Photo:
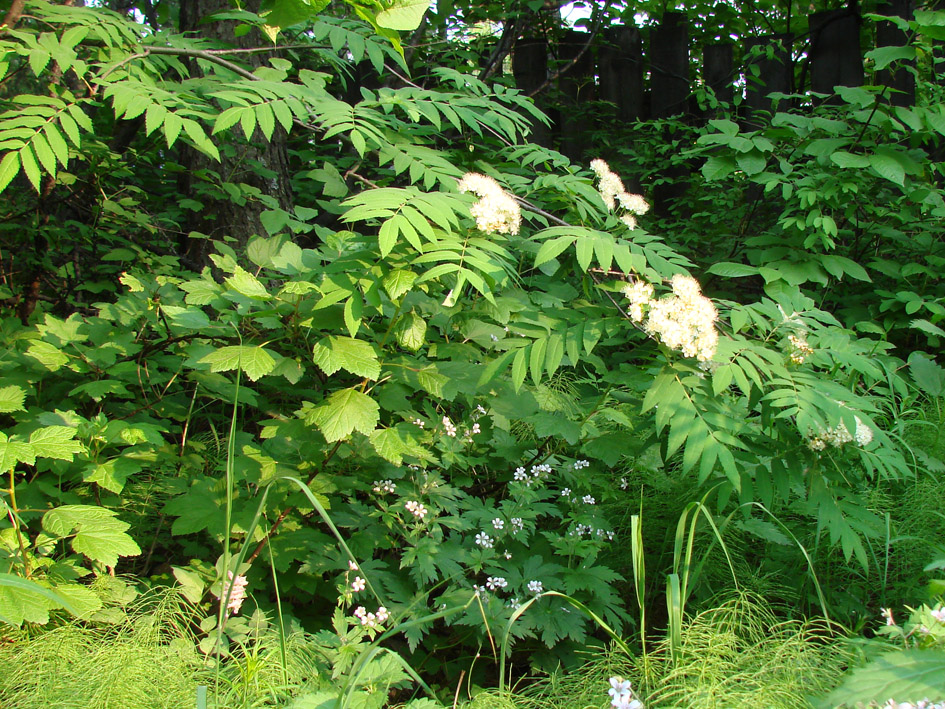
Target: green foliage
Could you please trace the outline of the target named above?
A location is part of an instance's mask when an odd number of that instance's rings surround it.
[[[10,237],[18,316],[0,321],[0,472],[4,477],[0,613],[9,625],[65,623],[65,609],[90,625],[63,624],[73,634],[100,633],[113,608],[96,587],[116,571],[179,586],[196,610],[179,656],[153,664],[211,685],[195,662],[214,662],[214,697],[378,706],[435,676],[447,687],[465,670],[474,684],[505,683],[504,665],[574,666],[596,636],[638,633],[644,659],[607,658],[566,701],[604,702],[598,672],[640,677],[653,701],[695,706],[746,701],[790,707],[833,682],[838,663],[827,625],[782,624],[747,596],[686,622],[718,589],[764,584],[797,606],[849,620],[875,600],[875,578],[899,544],[877,500],[924,488],[942,452],[910,431],[911,412],[938,402],[945,380],[936,358],[945,312],[938,224],[945,206],[929,151],[945,132],[937,102],[896,109],[872,88],[842,89],[839,104],[739,123],[721,109],[702,129],[674,120],[639,129],[629,156],[618,125],[601,155],[646,182],[667,159],[703,162],[690,181],[690,215],[644,218],[631,228],[611,210],[585,167],[524,139],[539,113],[518,91],[471,76],[465,59],[412,76],[396,34],[419,26],[426,3],[346,3],[358,20],[328,16],[324,3],[277,2],[225,15],[238,29],[298,41],[256,61],[205,37],[154,31],[103,8],[53,6],[36,0],[22,23],[0,36],[0,193],[0,233]],[[647,312],[675,303],[690,271],[701,279],[718,347],[688,358],[652,320],[635,316],[627,287],[653,286]],[[288,692],[285,628],[299,624],[316,637]],[[646,618],[663,618],[652,591],[666,579],[670,636],[656,648]],[[489,194],[461,192],[456,181],[471,172],[496,180]],[[227,608],[234,586],[230,573],[248,584],[243,616]],[[294,199],[266,190],[284,171]],[[879,64],[907,55],[878,52]]]

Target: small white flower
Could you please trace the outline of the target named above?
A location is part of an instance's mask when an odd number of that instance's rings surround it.
[[[528,591],[536,595],[540,595],[543,591],[543,583],[539,580],[533,580],[528,582],[527,587]]]
[[[930,611],[931,615],[938,621],[945,624],[945,607],[936,609]]]
[[[424,505],[416,501],[410,500],[405,503],[405,508],[413,514],[417,519],[423,519],[426,515],[428,510]]]
[[[594,497],[590,495],[585,495],[582,499],[583,502],[588,505],[595,505],[596,501]]]
[[[514,533],[524,530],[524,523],[522,518],[518,517],[513,517],[510,521],[513,533]]]
[[[571,494],[571,490],[569,487],[565,487],[561,492],[561,496],[566,497],[570,495]]]
[[[481,431],[480,424],[478,423],[474,423],[471,430],[470,431],[470,435],[479,434]]]
[[[424,421],[418,418],[417,418],[413,420],[413,424],[417,426],[422,429],[425,425]]]
[[[499,339],[496,335],[492,334],[490,334],[490,338],[492,342],[498,342],[498,338]]]
[[[351,582],[351,590],[356,593],[363,591],[365,589],[366,583],[364,579],[358,576]]]
[[[580,470],[589,467],[590,463],[586,460],[577,460],[573,465],[574,470]]]
[[[890,608],[881,608],[881,614],[884,618],[886,622],[886,626],[892,626],[896,624],[893,618],[892,611]]]
[[[510,560],[512,559],[512,555],[509,551],[505,551],[503,555],[506,560]]]
[[[500,518],[497,517],[492,520],[493,527],[497,530],[502,530],[504,527],[504,521]]]
[[[373,489],[375,493],[382,494],[387,494],[396,492],[396,488],[392,480],[385,480],[379,481],[375,480]]]
[[[626,477],[621,477],[620,482],[620,487],[623,491],[624,490],[628,489],[629,484]]]
[[[518,467],[515,471],[513,476],[515,481],[523,481],[528,477],[524,467]]]
[[[482,548],[489,549],[493,548],[494,540],[489,535],[484,532],[481,532],[476,535],[475,539],[475,543]]]

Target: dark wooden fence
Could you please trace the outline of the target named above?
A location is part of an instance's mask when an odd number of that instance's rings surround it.
[[[659,24],[646,30],[621,25],[602,29],[592,39],[588,33],[570,30],[552,47],[537,33],[519,40],[514,48],[512,64],[516,84],[550,112],[555,124],[549,129],[541,127],[533,137],[537,142],[557,148],[573,159],[587,159],[590,129],[597,127],[587,102],[600,99],[614,105],[616,120],[624,122],[682,115],[693,122],[711,118],[711,111],[699,111],[692,98],[695,85],[710,87],[719,100],[729,102],[739,93],[743,98],[739,111],[747,122],[753,113],[772,108],[771,93],[795,94],[809,91],[827,96],[821,101],[835,101],[834,86],[860,86],[867,80],[863,52],[874,47],[905,45],[907,36],[891,22],[878,22],[869,47],[861,47],[864,20],[855,7],[809,14],[807,33],[795,35],[782,34],[754,37],[739,44],[720,42],[703,46],[700,61],[693,61],[687,14],[667,11]],[[875,72],[871,82],[889,87],[885,99],[896,105],[909,106],[915,102],[914,74],[902,66]],[[881,14],[912,18],[914,0],[891,0],[877,10]],[[701,76],[693,77],[692,66],[698,65]]]

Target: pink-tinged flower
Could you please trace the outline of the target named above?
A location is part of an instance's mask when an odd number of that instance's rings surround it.
[[[886,626],[892,626],[896,624],[893,618],[892,611],[890,608],[881,608],[881,615],[885,618],[886,622]]]
[[[221,595],[221,599],[227,599],[226,612],[227,616],[238,613],[245,598],[245,590],[248,584],[247,578],[243,575],[234,576],[232,571],[227,571],[228,580],[223,585]]]

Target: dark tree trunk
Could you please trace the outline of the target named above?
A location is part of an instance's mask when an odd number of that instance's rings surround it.
[[[208,197],[196,182],[209,173],[216,173],[219,181],[258,189],[262,197],[273,198],[282,209],[291,209],[293,204],[285,133],[278,125],[271,141],[267,141],[258,128],[250,142],[241,136],[228,145],[219,145],[221,158],[219,164],[190,147],[183,151],[182,162],[186,170],[179,184],[182,193],[203,203],[205,209],[193,216],[185,228],[188,233],[194,231],[207,235],[211,240],[187,237],[185,261],[191,268],[206,265],[208,254],[212,252],[212,240],[231,239],[238,251],[243,248],[254,235],[267,235],[260,218],[262,213],[270,208],[255,196],[234,200],[209,184],[205,185],[213,195]],[[233,21],[201,22],[208,15],[233,9],[227,0],[182,0],[180,7],[180,31],[199,31],[202,36],[223,46],[246,48],[265,45],[268,41],[255,31],[237,37],[233,31],[237,23]],[[239,61],[251,71],[265,62],[266,53],[240,55]],[[259,10],[259,0],[250,0],[243,8],[254,12]],[[190,68],[199,75],[200,67],[194,61]]]
[[[559,87],[563,101],[560,124],[561,138],[561,152],[574,161],[581,160],[588,143],[589,133],[588,128],[591,123],[591,117],[585,104],[594,99],[593,61],[590,52],[584,50],[588,41],[587,32],[569,31],[559,45],[559,60],[565,65],[575,62],[559,77]]]
[[[622,26],[607,29],[604,34],[606,42],[599,51],[598,68],[600,83],[600,98],[615,105],[617,118],[624,123],[642,118],[644,111],[643,65],[641,37],[638,28]]]
[[[877,77],[878,83],[889,88],[889,102],[896,106],[913,106],[915,102],[915,77],[908,67],[915,68],[915,60],[900,63],[894,70],[888,67],[879,71]],[[877,24],[876,35],[876,47],[903,46],[908,43],[907,34],[891,22],[883,21]],[[912,19],[914,12],[912,0],[894,0],[879,7],[877,13],[885,15]]]
[[[861,86],[864,82],[864,72],[859,40],[860,16],[852,7],[816,13],[809,16],[810,40],[810,72],[811,88],[813,92],[832,95],[836,86]],[[827,102],[835,102],[839,97],[834,97]]]
[[[705,46],[703,52],[703,77],[705,85],[713,91],[717,100],[726,103],[731,103],[734,97],[733,74],[733,54],[734,46],[730,43],[719,43]]]

